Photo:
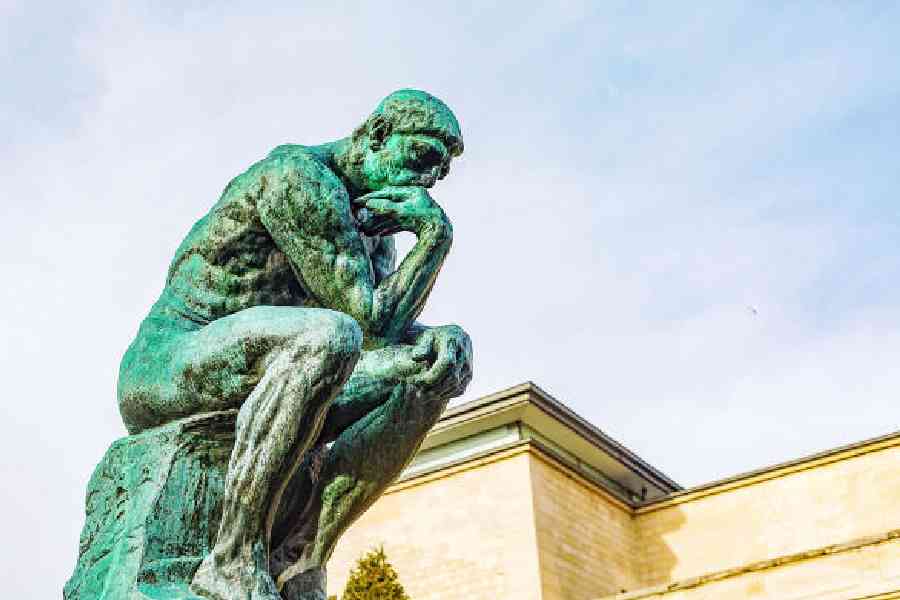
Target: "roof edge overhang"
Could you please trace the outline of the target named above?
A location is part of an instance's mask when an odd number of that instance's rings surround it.
[[[827,450],[818,453],[685,489],[623,445],[564,405],[534,383],[530,381],[448,408],[423,442],[420,453],[400,479],[411,479],[451,464],[460,464],[524,442],[530,443],[618,497],[640,513],[648,512],[754,484],[868,453],[900,446],[900,431]],[[420,457],[431,454],[433,459],[419,461]],[[452,448],[464,448],[460,451],[442,452]]]
[[[757,484],[872,453],[900,447],[900,430],[887,434],[836,447],[788,461],[779,463],[673,492],[666,496],[649,500],[638,507],[638,513],[645,513]]]
[[[505,427],[510,430],[514,439],[529,439],[547,448],[583,470],[594,475],[594,480],[606,480],[609,489],[635,506],[646,500],[660,498],[683,489],[678,484],[631,451],[558,401],[540,387],[529,381],[459,405],[448,408],[424,441],[420,453],[434,453],[442,449]]]

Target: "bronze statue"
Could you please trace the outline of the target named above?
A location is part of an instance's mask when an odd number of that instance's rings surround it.
[[[452,159],[462,153],[463,141],[455,115],[439,99],[418,90],[401,90],[388,96],[350,137],[316,146],[282,145],[231,181],[209,213],[196,223],[175,254],[164,289],[122,360],[119,379],[119,409],[132,437],[202,414],[237,410],[234,441],[221,494],[221,511],[214,546],[201,562],[182,596],[229,600],[324,599],[325,566],[341,533],[400,475],[450,399],[463,393],[471,377],[472,359],[470,338],[456,325],[429,327],[416,323],[452,243],[452,225],[428,190],[448,173]],[[398,267],[392,234],[412,232],[418,241]]]

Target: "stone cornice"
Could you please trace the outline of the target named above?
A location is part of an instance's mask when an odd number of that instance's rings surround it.
[[[459,454],[458,449],[467,439],[477,446],[476,437],[504,427],[518,428],[517,439],[533,439],[575,465],[577,470],[604,481],[604,485],[631,505],[636,507],[645,498],[661,498],[682,488],[676,483],[621,444],[556,400],[530,381],[507,389],[448,409],[426,438],[420,452],[421,461],[433,463],[441,448],[452,449],[452,454]],[[417,467],[416,461],[403,477],[415,475]]]
[[[648,502],[637,508],[637,513],[642,514],[689,502],[710,496],[757,484],[846,460],[900,446],[900,432],[895,432],[887,435],[832,449],[809,456],[694,487]]]
[[[845,553],[883,544],[900,542],[900,529],[895,529],[880,535],[854,539],[845,543],[826,546],[755,562],[735,568],[713,572],[699,576],[685,579],[671,583],[604,597],[597,600],[641,600],[700,587],[704,585],[744,575],[768,570],[822,557]],[[900,597],[900,590],[870,596],[861,597],[853,600],[879,600]]]

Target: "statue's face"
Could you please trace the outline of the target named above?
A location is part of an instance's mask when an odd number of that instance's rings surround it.
[[[367,186],[374,191],[387,186],[420,186],[429,188],[448,174],[452,157],[445,145],[438,139],[430,136],[415,134],[391,134],[377,150],[367,149],[363,168]]]

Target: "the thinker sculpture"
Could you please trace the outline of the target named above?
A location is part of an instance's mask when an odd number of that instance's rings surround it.
[[[402,90],[389,95],[350,137],[317,146],[282,145],[230,182],[211,211],[195,224],[175,254],[165,287],[123,358],[119,379],[119,407],[130,437],[116,443],[92,478],[79,564],[65,591],[66,598],[207,598],[219,600],[323,600],[326,565],[341,533],[373,503],[409,462],[450,399],[463,393],[472,375],[471,341],[459,326],[426,327],[416,322],[452,243],[452,225],[427,190],[449,172],[451,160],[464,149],[458,122],[445,103],[422,91]],[[413,232],[418,241],[398,267],[392,233]],[[163,475],[144,457],[171,443]],[[220,437],[228,443],[219,483],[212,473]],[[130,489],[146,484],[149,476],[153,493]]]

